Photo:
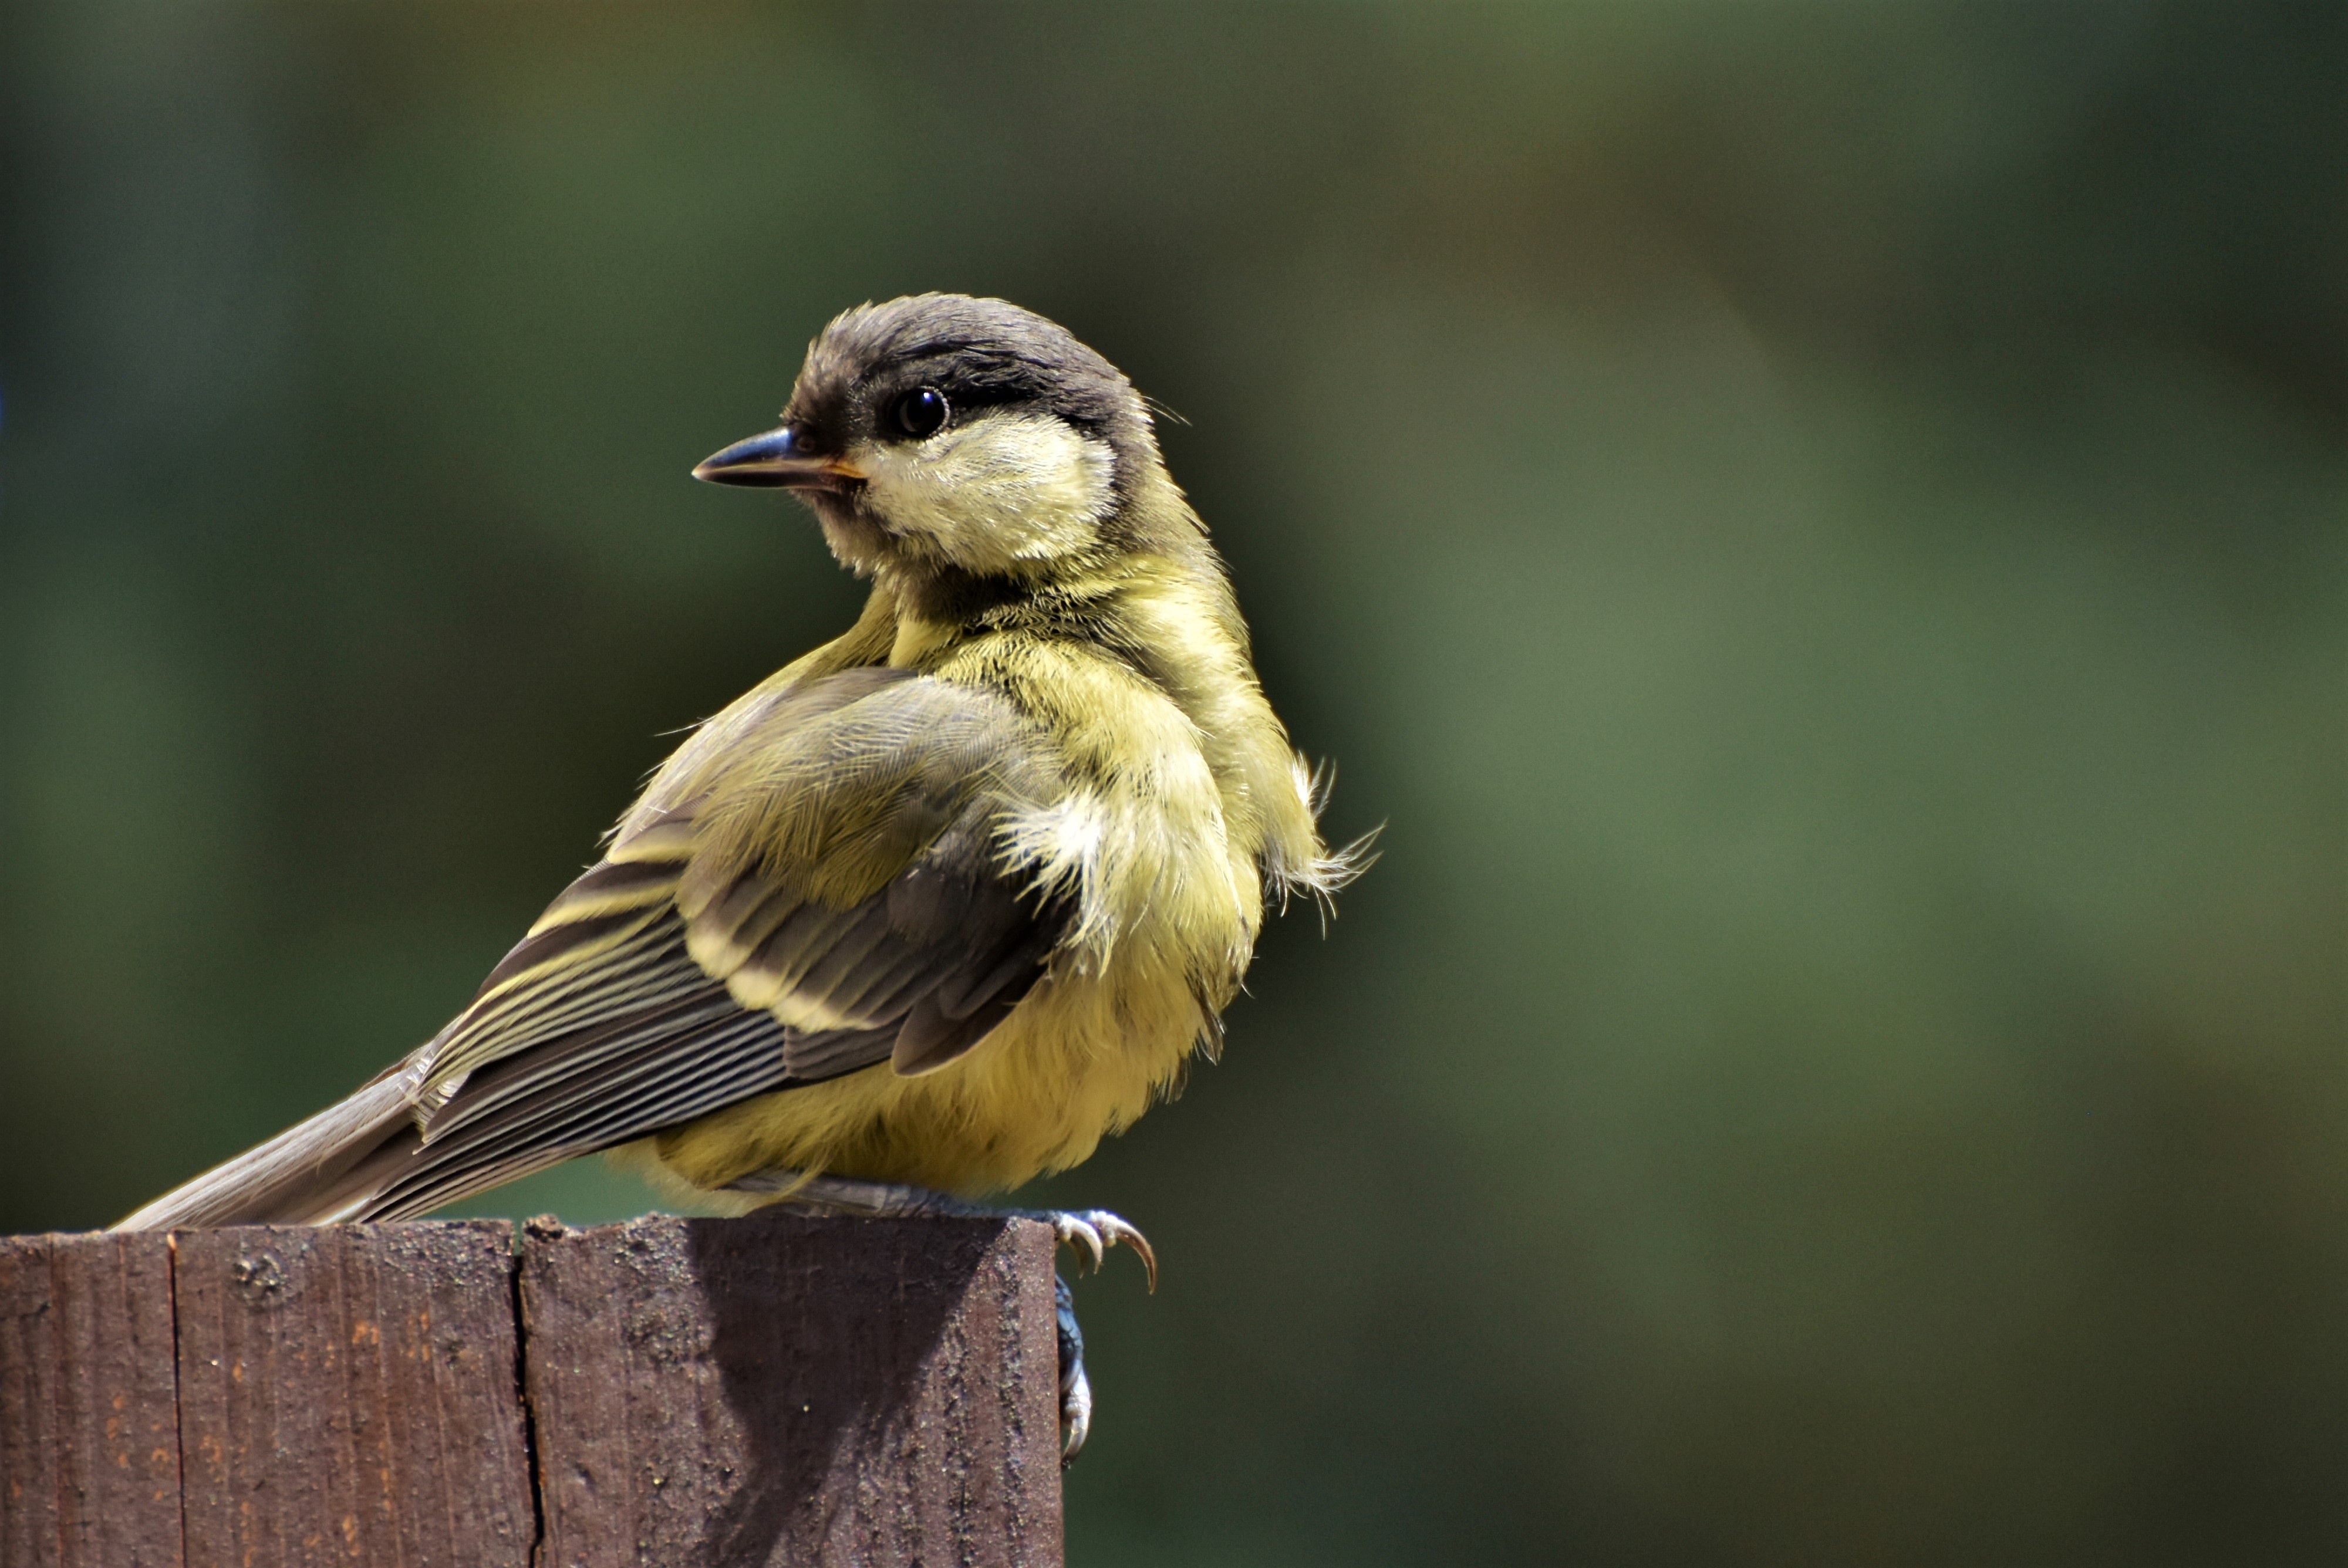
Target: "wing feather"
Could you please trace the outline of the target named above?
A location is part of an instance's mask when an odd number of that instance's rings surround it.
[[[386,1218],[420,1214],[565,1158],[638,1138],[747,1098],[892,1061],[897,1071],[931,1071],[981,1041],[1036,984],[1069,923],[1064,907],[1025,889],[994,849],[1005,809],[1051,794],[1056,774],[1022,720],[996,699],[936,682],[856,673],[787,702],[624,825],[610,856],[571,884],[484,984],[474,1003],[426,1048],[419,1131],[345,1183],[378,1184],[364,1212]],[[748,818],[777,829],[746,842],[732,825]],[[819,821],[788,818],[781,793]]]
[[[1073,924],[1065,897],[1037,892],[1034,868],[1006,860],[1006,817],[1056,802],[1070,787],[1041,733],[998,696],[900,671],[861,668],[778,688],[715,719],[671,760],[618,829],[605,858],[572,882],[490,973],[469,1005],[422,1049],[347,1101],[138,1211],[125,1227],[417,1216],[562,1160],[637,1139],[749,1098],[891,1062],[897,1072],[928,1071],[975,1046],[1035,988]]]

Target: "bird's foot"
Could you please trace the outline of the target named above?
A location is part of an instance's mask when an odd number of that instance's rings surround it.
[[[818,1212],[880,1217],[922,1215],[1025,1218],[1051,1225],[1056,1243],[1076,1253],[1080,1269],[1099,1270],[1108,1250],[1121,1244],[1131,1247],[1142,1259],[1149,1290],[1156,1290],[1157,1266],[1153,1249],[1140,1231],[1118,1215],[1104,1210],[1065,1211],[992,1208],[915,1186],[830,1176],[806,1176],[788,1170],[754,1172],[730,1184],[729,1191],[772,1195],[778,1204]],[[1088,1437],[1093,1399],[1083,1362],[1083,1339],[1067,1280],[1056,1272],[1056,1325],[1060,1367],[1060,1416],[1064,1464],[1072,1461]]]
[[[1143,1261],[1148,1289],[1154,1294],[1158,1275],[1155,1254],[1146,1236],[1128,1221],[1109,1211],[1004,1210],[996,1212],[1037,1221],[1052,1225],[1057,1244],[1076,1252],[1080,1264],[1079,1272],[1098,1272],[1103,1266],[1107,1251],[1120,1244],[1129,1246]]]
[[[929,1189],[909,1185],[775,1169],[751,1173],[729,1184],[728,1191],[773,1196],[778,1203],[820,1212],[879,1217],[928,1215],[1031,1219],[1052,1226],[1056,1242],[1077,1254],[1080,1272],[1099,1270],[1107,1251],[1120,1244],[1129,1246],[1142,1260],[1149,1290],[1156,1290],[1158,1263],[1146,1235],[1122,1217],[1106,1210],[1068,1211],[996,1207],[975,1204]]]
[[[1072,1463],[1088,1437],[1092,1409],[1092,1396],[1083,1360],[1083,1337],[1074,1307],[1073,1294],[1065,1277],[1056,1274],[1056,1320],[1059,1366],[1060,1428],[1063,1441],[1062,1466]]]

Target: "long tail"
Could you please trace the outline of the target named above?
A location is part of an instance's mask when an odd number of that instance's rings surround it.
[[[243,1224],[328,1224],[366,1217],[372,1203],[414,1153],[419,1139],[413,1118],[419,1065],[412,1059],[399,1063],[341,1102],[144,1205],[110,1227],[118,1231]]]

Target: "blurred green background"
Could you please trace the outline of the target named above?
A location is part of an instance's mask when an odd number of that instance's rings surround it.
[[[2342,5],[778,6],[15,5],[0,26],[0,1231],[91,1226],[337,1095],[432,1031],[576,867],[676,731],[850,620],[860,596],[789,502],[690,484],[692,461],[772,422],[810,333],[846,304],[932,287],[1004,294],[1063,320],[1187,419],[1165,444],[1235,568],[1270,687],[1307,749],[1341,760],[1335,833],[1387,822],[1386,854],[1326,937],[1301,912],[1270,934],[1221,1065],[1050,1193],[1138,1219],[1169,1266],[1155,1299],[1127,1260],[1084,1287],[1101,1422],[1067,1495],[1077,1563],[2319,1563],[2348,1553],[2348,25]],[[482,1212],[616,1218],[650,1197],[592,1162],[510,1190]]]

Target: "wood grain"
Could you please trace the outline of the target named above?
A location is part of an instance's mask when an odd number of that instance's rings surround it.
[[[546,1566],[929,1563],[1054,1568],[1062,1559],[1051,1234],[1030,1221],[952,1219],[876,1222],[774,1214],[731,1221],[654,1218],[583,1232],[536,1222],[525,1235],[520,1289],[545,1525]]]
[[[536,1533],[512,1313],[510,1226],[501,1222],[192,1230],[175,1233],[179,1385],[187,1557],[191,1568],[366,1563],[479,1568],[528,1564]]]
[[[534,1221],[517,1260],[503,1223],[398,1224],[0,1238],[0,1568],[278,1568],[324,1563],[476,1568],[919,1563],[1054,1568],[1062,1562],[1052,1235],[1035,1222],[989,1219],[824,1220],[780,1214],[735,1220],[650,1219],[586,1232]]]
[[[149,1233],[0,1237],[0,1568],[162,1568],[181,1563],[180,1476],[175,1406],[170,1252],[166,1235]]]

